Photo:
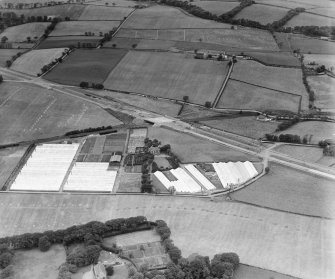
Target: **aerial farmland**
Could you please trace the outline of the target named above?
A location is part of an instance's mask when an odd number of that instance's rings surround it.
[[[157,0],[149,1],[125,0],[0,0],[0,278],[31,279],[220,279],[335,279],[334,197],[335,165],[335,68],[334,4],[332,0],[238,0],[203,1]]]

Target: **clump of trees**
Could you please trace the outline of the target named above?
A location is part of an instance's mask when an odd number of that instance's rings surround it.
[[[268,141],[280,142],[297,143],[299,144],[302,143],[301,139],[299,135],[287,134],[280,134],[279,136],[270,134],[266,134],[265,136]],[[308,142],[303,142],[306,143]]]
[[[0,268],[3,269],[10,265],[12,261],[14,254],[14,253],[13,249],[10,248],[10,244],[6,243],[2,243],[4,244],[0,244]]]
[[[85,89],[86,89],[90,87],[94,89],[98,89],[100,90],[104,89],[104,88],[103,84],[97,83],[91,83],[91,86],[89,82],[83,81],[78,85],[82,88]]]
[[[112,129],[112,128],[111,124],[110,126],[104,126],[93,128],[88,128],[79,130],[75,130],[65,133],[65,136],[69,136],[77,134],[84,133],[94,132],[102,130]]]
[[[300,121],[300,118],[296,116],[296,117],[293,118],[289,120],[286,120],[279,124],[276,130],[277,131],[281,131],[285,130],[294,125]]]
[[[323,147],[323,154],[326,156],[331,156],[335,157],[335,145],[331,143],[330,143],[326,140],[321,140],[321,142],[320,140],[318,144],[322,149]]]

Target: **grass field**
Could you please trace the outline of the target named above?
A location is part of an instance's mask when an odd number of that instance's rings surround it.
[[[6,67],[6,61],[12,59],[10,58],[20,52],[22,53],[23,51],[19,49],[0,49],[0,66],[4,67],[5,65]]]
[[[291,275],[300,278],[313,279],[317,278],[330,279],[334,278],[334,268],[332,256],[334,252],[333,239],[334,221],[301,216],[238,203],[224,202],[211,202],[205,199],[133,195],[119,196],[51,194],[21,194],[9,193],[0,195],[0,236],[53,229],[64,228],[93,220],[104,220],[121,217],[126,217],[142,215],[147,216],[148,220],[164,219],[171,229],[174,242],[182,251],[184,258],[193,253],[197,253],[211,257],[215,254],[229,251],[238,253],[242,263]]]
[[[232,194],[232,199],[262,206],[302,214],[318,216],[329,218],[334,218],[335,214],[335,205],[333,201],[335,197],[334,181],[321,178],[317,176],[285,167],[271,162],[270,167],[270,172],[266,175],[250,185]]]
[[[189,96],[190,102],[204,105],[206,101],[213,102],[226,76],[228,69],[228,63],[224,62],[217,62],[202,60],[197,60],[184,54],[146,52],[130,51],[111,73],[106,80],[104,84],[107,89],[118,90],[139,93],[159,97],[182,100],[185,95]]]
[[[121,124],[121,122],[101,109],[89,103],[82,102],[77,99],[32,85],[24,84],[8,84],[4,83],[0,85],[0,125],[1,129],[0,138],[0,144],[9,143],[40,138],[44,138],[63,134],[69,131],[91,127],[95,127]]]
[[[43,35],[46,28],[50,23],[44,22],[35,22],[33,23],[28,23],[11,27],[7,28],[2,34],[1,32],[1,37],[7,36],[6,37],[8,38],[8,42],[23,42],[27,41],[27,37],[31,37],[31,40],[34,41],[36,37],[39,38]]]
[[[11,173],[14,169],[20,160],[27,148],[28,147],[16,147],[12,148],[0,149],[0,189],[1,189],[6,181],[9,177]]]
[[[299,49],[300,49],[301,53],[306,54],[312,53],[313,54],[335,54],[335,43],[333,42],[310,38],[300,35],[296,35],[286,34],[288,38],[288,40],[292,50]]]
[[[179,133],[168,129],[160,128],[150,128],[148,138],[155,138],[162,142],[162,145],[166,144],[170,144],[172,151],[183,163],[204,162],[217,162],[240,161],[258,161],[258,158],[235,150],[230,148],[223,145],[219,145],[206,140],[183,133]]]
[[[285,16],[289,9],[285,8],[270,6],[258,4],[255,4],[245,8],[234,17],[234,19],[244,19],[256,21],[261,23],[262,24],[267,25],[265,24],[270,24],[275,21],[279,20]]]
[[[324,15],[325,16],[334,18],[335,16],[334,17],[335,12],[335,8],[333,5],[332,7],[324,8],[316,8],[309,11],[309,12],[321,15]]]
[[[110,30],[111,32],[114,27],[116,27],[121,23],[118,21],[106,21],[100,20],[102,21],[67,21],[61,22],[57,24],[55,29],[54,30],[50,35],[51,36],[84,36],[85,32],[89,32],[94,33],[94,36],[100,36],[100,32],[102,32],[102,34],[108,33]]]
[[[222,1],[201,1],[197,2],[193,2],[192,4],[201,8],[211,13],[219,16],[223,14],[228,12],[239,5],[239,2],[237,1],[226,1],[228,2]]]
[[[58,58],[60,58],[65,49],[63,48],[60,48],[56,49],[36,50],[32,50],[19,57],[19,58],[15,60],[11,67],[11,69],[28,74],[32,75],[36,75],[41,72],[41,68],[46,65]]]
[[[122,20],[130,14],[133,9],[120,7],[108,7],[104,6],[88,5],[88,7],[87,5],[79,18],[79,20],[83,21],[84,20],[115,20],[119,21]]]
[[[335,24],[335,18],[330,18],[322,16],[306,13],[300,13],[299,15],[295,16],[284,25],[284,27],[285,27],[305,26],[313,24],[313,26],[334,26]]]
[[[253,278],[262,279],[298,279],[298,278],[286,275],[268,270],[255,267],[249,266],[242,264],[240,264],[236,271],[234,273],[234,279],[249,279]]]
[[[301,138],[305,135],[312,135],[311,143],[313,144],[317,144],[320,140],[329,139],[334,139],[335,137],[334,133],[335,129],[335,123],[329,122],[311,121],[307,121],[305,122],[301,122],[285,130],[285,133],[290,134],[295,134],[301,136]]]
[[[325,65],[326,68],[329,68],[334,67],[335,69],[335,55],[331,55],[313,54],[305,54],[304,57],[304,64],[308,66],[307,64],[311,62],[314,62],[318,64],[319,65]]]
[[[294,112],[298,112],[299,108],[300,96],[298,95],[289,94],[256,86],[233,80],[229,80],[229,81],[217,105],[217,108],[251,109],[262,111],[271,110],[286,110]]]
[[[96,47],[98,42],[101,38],[100,37],[80,36],[64,36],[62,37],[48,37],[45,41],[44,39],[40,45],[39,43],[38,49],[60,48],[65,48],[73,46],[73,47],[77,47],[79,42],[80,45],[87,44],[87,43],[92,44],[92,47]]]
[[[291,54],[293,53],[285,52],[274,52],[270,53],[262,52],[245,52],[245,54],[251,57],[252,57],[262,63],[269,65],[285,66],[292,67],[301,67],[300,61],[296,57]]]
[[[240,135],[257,139],[263,137],[267,133],[273,133],[276,129],[278,125],[278,122],[270,122],[258,121],[255,116],[244,116],[246,117],[240,116],[242,117],[226,117],[228,118],[223,117],[219,119],[211,120],[201,121],[201,123],[211,127],[215,128]]]
[[[257,3],[266,4],[283,7],[287,8],[292,9],[296,8],[301,7],[308,9],[317,7],[320,2],[321,1],[315,2],[316,1],[300,0],[289,1],[287,0],[257,0]]]
[[[42,252],[38,249],[26,250],[21,250],[15,251],[15,255],[13,260],[14,270],[14,275],[16,279],[25,279],[29,278],[40,279],[53,279],[57,278],[59,270],[59,266],[66,261],[66,255],[64,247],[61,245],[53,245],[48,252]]]
[[[335,82],[334,78],[325,75],[321,76],[311,76],[307,77],[308,84],[311,86],[312,90],[314,90],[315,94],[315,99],[314,104],[317,108],[326,109],[334,109],[335,107],[335,98],[334,94]]]
[[[126,0],[94,0],[92,1],[88,1],[90,2],[86,4],[93,5],[106,6],[106,3],[108,3],[108,6],[125,7],[133,7],[138,4],[134,1]]]
[[[126,53],[127,52],[123,50],[101,49],[77,49],[62,63],[45,76],[45,79],[59,83],[79,86],[78,85],[83,81],[98,83],[103,83],[110,72],[119,62]]]

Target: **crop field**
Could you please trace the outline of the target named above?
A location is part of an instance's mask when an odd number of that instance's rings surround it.
[[[326,75],[321,75],[323,76],[311,76],[307,77],[308,84],[311,86],[312,90],[314,90],[315,94],[315,99],[314,104],[317,108],[321,108],[322,110],[327,109],[334,109],[335,107],[335,96],[334,94],[335,82],[334,78],[330,77]]]
[[[96,47],[98,43],[98,41],[102,38],[98,37],[80,36],[64,36],[62,37],[48,37],[45,41],[44,39],[40,45],[39,43],[38,49],[60,48],[77,47],[79,43],[81,46],[85,44],[86,45],[91,43],[92,47]]]
[[[89,103],[78,101],[77,99],[32,85],[24,84],[16,84],[14,85],[5,83],[0,85],[0,126],[2,131],[0,135],[0,144],[10,143],[40,138],[44,138],[63,134],[69,131],[91,127],[95,127],[121,124],[121,122],[101,109]]]
[[[294,134],[298,135],[302,138],[306,135],[312,135],[311,143],[314,144],[318,144],[319,140],[330,139],[334,139],[335,137],[334,133],[335,129],[335,123],[330,122],[310,121],[305,121],[307,122],[302,122],[298,123],[291,127],[285,130],[285,133],[290,134]]]
[[[106,80],[104,84],[106,88],[114,90],[133,92],[159,97],[182,100],[185,95],[189,96],[190,102],[204,105],[206,101],[213,102],[226,76],[228,69],[228,63],[224,62],[198,60],[188,57],[184,54],[162,53],[130,51],[111,73]]]
[[[138,4],[134,1],[126,0],[95,0],[87,2],[87,4],[92,5],[106,6],[106,2],[108,5],[108,6],[125,7],[133,7]],[[144,2],[143,4],[145,4]]]
[[[0,66],[4,67],[5,65],[6,67],[6,61],[12,59],[10,58],[20,52],[22,53],[23,51],[19,49],[0,49]]]
[[[50,23],[44,22],[35,22],[33,23],[28,23],[11,27],[7,28],[2,34],[1,32],[1,37],[7,36],[6,37],[8,38],[8,42],[23,42],[27,41],[27,37],[30,37],[32,41],[37,40],[34,38],[39,38],[43,35],[46,28]]]
[[[331,18],[312,14],[306,13],[300,13],[299,15],[295,16],[290,20],[286,23],[284,27],[288,27],[303,26],[310,25],[311,23],[315,26],[334,26],[335,24],[335,18]]]
[[[230,28],[230,24],[218,23],[214,21],[201,19],[187,14],[176,8],[172,7],[156,5],[148,8],[142,9],[137,10],[127,21],[122,28],[135,29],[161,29],[186,28]]]
[[[309,98],[305,88],[302,81],[302,70],[300,69],[288,68],[265,66],[260,63],[253,61],[247,60],[245,61],[240,61],[235,65],[232,73],[231,78],[249,83],[255,85],[266,88],[285,92],[295,94],[302,96],[302,102],[301,106],[303,110],[308,108]]]
[[[279,123],[277,122],[266,122],[257,120],[255,116],[242,116],[240,117],[226,117],[228,118],[223,117],[219,119],[211,120],[201,121],[202,124],[218,129],[222,130],[236,134],[256,139],[263,137],[266,133],[273,133],[276,129]]]
[[[279,20],[284,17],[289,10],[289,9],[285,8],[263,5],[259,4],[255,4],[245,8],[234,17],[234,19],[244,19],[256,21],[260,22],[262,24],[267,25],[265,24],[270,24],[275,21]]]
[[[213,143],[207,140],[202,139],[194,136],[183,133],[183,134],[168,129],[160,128],[150,128],[148,138],[155,138],[162,142],[162,145],[166,144],[170,144],[172,152],[184,163],[203,162],[218,162],[241,161],[258,161],[258,158],[241,152],[225,146]]]
[[[217,108],[251,109],[263,111],[270,110],[286,110],[294,112],[298,112],[299,108],[300,97],[299,95],[289,94],[253,85],[248,84],[238,81],[233,80],[229,80],[229,81],[217,105]]]
[[[24,54],[14,61],[14,62],[11,67],[11,69],[28,74],[32,75],[36,75],[39,73],[41,73],[41,69],[43,66],[48,64],[54,60],[62,56],[62,54],[65,49],[63,48],[59,48],[57,49],[36,50],[32,50]]]
[[[226,47],[260,50],[278,50],[278,47],[275,41],[269,32],[263,30],[248,28],[242,28],[237,30],[233,30],[226,28],[198,28],[190,27],[192,28],[185,29],[181,28],[177,29],[160,30],[150,29],[141,30],[135,29],[122,29],[118,32],[117,37],[141,39],[164,40],[191,42],[204,43],[208,43],[222,45]],[[219,50],[222,50],[221,45]]]
[[[53,279],[57,278],[59,270],[60,265],[65,262],[66,258],[66,254],[63,245],[54,245],[46,252],[42,252],[38,249],[26,250],[19,250],[15,251],[15,255],[13,260],[14,270],[14,278],[19,279],[26,279],[28,274],[28,278],[41,279]]]
[[[117,191],[118,192],[138,193],[142,192],[141,191],[141,173],[129,173],[125,172],[121,174],[123,175],[119,175],[120,179],[119,185]]]
[[[308,67],[310,67],[310,65],[306,65],[311,62],[315,62],[318,65],[325,65],[326,69],[330,69],[332,66],[335,70],[335,55],[331,55],[315,54],[305,54],[304,57],[304,64]]]
[[[87,5],[79,18],[80,21],[91,20],[103,20],[110,21],[114,20],[118,21],[122,20],[126,17],[131,13],[133,9],[129,8],[119,7],[108,7],[104,6],[88,5],[88,7]]]
[[[122,196],[47,194],[15,194],[8,193],[0,195],[0,235],[4,236],[29,232],[63,228],[95,220],[103,221],[114,218],[144,215],[150,220],[164,219],[170,227],[172,233],[171,237],[182,252],[184,257],[194,253],[198,253],[209,256],[226,251],[236,252],[239,256],[242,263],[291,275],[300,278],[313,279],[317,278],[334,279],[334,269],[333,260],[331,256],[334,252],[333,237],[334,221],[286,213],[234,202],[211,202],[206,199],[132,195]],[[267,192],[270,182],[260,195]],[[206,241],[196,241],[200,239],[206,239]],[[281,176],[277,181],[283,181]],[[295,209],[300,208],[295,204]],[[312,201],[311,206],[316,202]]]
[[[265,52],[245,52],[245,54],[255,59],[260,62],[270,66],[274,65],[278,66],[297,67],[301,67],[300,61],[292,53],[288,52],[273,52],[269,53]]]
[[[193,2],[192,4],[197,6],[211,13],[219,16],[230,11],[239,5],[239,2],[237,1],[226,1],[228,2],[222,1],[200,1],[198,2]]]
[[[234,200],[245,202],[262,206],[291,212],[301,214],[330,218],[334,218],[335,214],[335,205],[333,201],[335,197],[334,181],[296,170],[278,164],[270,163],[270,172],[250,185],[232,194]]]
[[[51,36],[84,36],[86,32],[90,32],[94,34],[93,36],[100,36],[100,32],[102,32],[102,34],[107,33],[113,29],[113,28],[118,26],[121,23],[118,21],[104,21],[100,20],[102,21],[67,21],[61,22],[57,24],[54,30],[50,35]]]
[[[6,181],[7,180],[14,169],[19,162],[21,158],[24,154],[27,148],[28,147],[14,147],[12,148],[0,149],[0,189],[1,189]]]
[[[55,82],[65,84],[74,85],[78,86],[83,81],[98,83],[103,83],[106,78],[112,69],[116,66],[126,53],[126,50],[98,49],[78,49],[73,52],[70,55],[64,62],[60,64],[45,76],[45,79]]]

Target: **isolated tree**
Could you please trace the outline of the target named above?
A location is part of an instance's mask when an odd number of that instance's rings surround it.
[[[0,75],[0,83],[4,82],[3,81],[3,77],[4,76]]]
[[[83,80],[80,84],[80,87],[83,88],[88,88],[89,87],[89,83],[84,81]]]
[[[112,265],[108,265],[106,268],[107,277],[108,276],[112,276],[114,273],[114,269]]]
[[[12,65],[12,61],[11,60],[7,60],[6,62],[6,66],[9,67]]]
[[[206,108],[210,108],[212,104],[211,103],[210,101],[206,101],[205,106]]]
[[[111,47],[116,48],[117,45],[115,43],[111,45],[113,46]]]
[[[9,39],[5,36],[4,35],[1,39],[1,43],[6,43],[8,40]]]
[[[51,244],[48,237],[46,236],[42,236],[39,240],[38,246],[40,250],[41,251],[43,252],[48,251],[51,246]]]
[[[133,44],[132,47],[134,50],[137,46],[137,44]]]

